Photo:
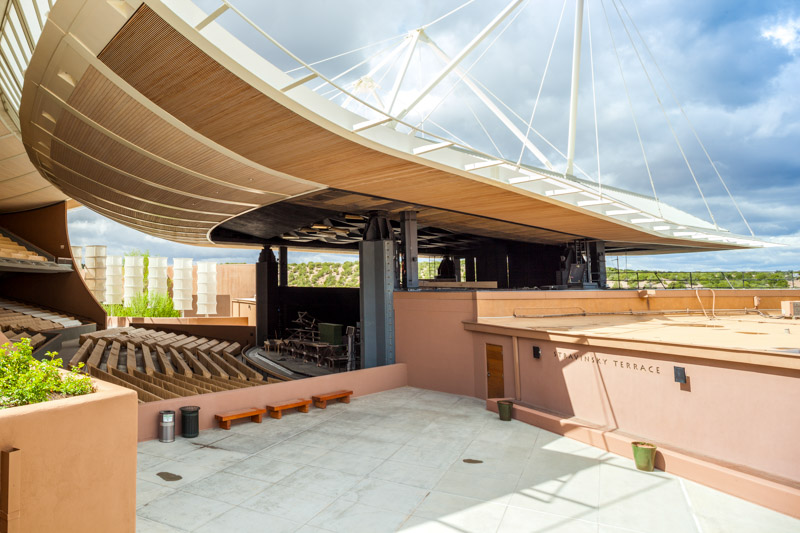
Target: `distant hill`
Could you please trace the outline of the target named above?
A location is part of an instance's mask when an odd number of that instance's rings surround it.
[[[618,270],[609,266],[607,270],[607,277],[610,288],[634,289],[639,288],[668,289],[697,288],[779,288],[800,287],[800,271],[790,271],[760,272],[756,271],[734,272],[671,272],[636,270]],[[355,260],[343,263],[316,262],[289,264],[288,269],[289,282],[290,286],[321,287],[359,287],[359,265]],[[419,279],[433,279],[439,263],[422,260],[419,266]]]
[[[349,261],[344,263],[315,262],[288,264],[288,280],[290,286],[319,287],[359,287],[359,267],[358,262]]]

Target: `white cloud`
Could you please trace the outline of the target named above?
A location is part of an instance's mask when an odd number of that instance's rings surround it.
[[[781,23],[775,24],[767,28],[762,31],[762,37],[769,39],[775,44],[784,48],[791,52],[794,52],[800,49],[800,18],[794,18]]]

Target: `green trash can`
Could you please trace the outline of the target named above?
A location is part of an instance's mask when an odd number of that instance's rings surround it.
[[[497,402],[500,420],[505,421],[512,421],[512,414],[513,402],[509,400],[501,400]]]
[[[199,434],[199,406],[186,406],[180,408],[181,414],[182,437],[187,438],[196,438]]]

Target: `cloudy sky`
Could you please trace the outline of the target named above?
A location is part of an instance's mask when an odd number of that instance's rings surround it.
[[[719,225],[743,236],[750,233],[693,134],[695,130],[756,235],[789,245],[779,249],[620,258],[621,266],[666,269],[800,269],[800,217],[796,216],[800,189],[800,8],[796,1],[636,1],[586,0],[576,156],[576,163],[590,179],[652,196],[710,221],[709,209]],[[569,92],[575,1],[527,0],[461,64],[503,102],[524,132],[535,105],[533,126],[555,149],[531,133],[531,138],[561,172],[566,164],[557,151],[566,152]],[[317,65],[330,78],[371,56],[364,66],[341,78],[342,83],[353,82],[381,63],[407,33],[461,6],[465,0],[384,2],[303,0],[266,4],[257,0],[236,0],[234,4],[306,62],[314,62],[393,37],[400,37]],[[439,135],[449,132],[479,150],[517,161],[521,152],[520,143],[454,75],[449,76],[407,119],[416,123],[429,114],[423,128]],[[133,248],[145,249],[156,255],[224,261],[256,261],[257,251],[182,246],[144,235],[111,222],[83,208],[69,213],[71,239],[78,245],[106,243],[114,254]],[[447,54],[455,55],[505,7],[503,2],[476,0],[425,30]],[[443,65],[425,46],[412,58],[395,110],[400,109]],[[287,71],[295,65],[279,54],[231,11],[218,21],[254,49]],[[388,98],[400,60],[374,72],[378,95]],[[294,260],[327,260],[333,256],[295,255]],[[197,1],[208,13],[219,5],[217,0]],[[521,161],[541,167],[539,160],[525,151]],[[593,92],[595,96],[599,144],[595,138]],[[692,177],[693,173],[706,199],[707,208]],[[368,113],[351,102],[349,110]],[[652,182],[641,154],[644,148]]]

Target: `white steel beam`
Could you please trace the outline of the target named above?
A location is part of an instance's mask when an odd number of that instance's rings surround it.
[[[606,199],[599,199],[595,200],[580,201],[577,203],[578,207],[582,207],[600,205],[606,205],[614,203],[614,201]]]
[[[414,155],[419,155],[423,154],[437,150],[449,147],[454,145],[454,143],[450,141],[445,141],[443,142],[435,143],[416,148],[412,151]]]
[[[391,121],[392,119],[389,117],[383,117],[378,119],[361,122],[354,125],[353,130],[355,132],[359,132]]]
[[[504,164],[506,162],[503,160],[493,160],[491,161],[483,161],[478,163],[474,163],[465,165],[464,169],[468,171],[497,166]]]
[[[228,9],[228,4],[224,3],[210,14],[202,21],[196,26],[195,25],[195,30],[199,32],[212,22]]]
[[[524,143],[526,147],[537,157],[537,159],[549,169],[554,170],[553,166],[546,157],[508,117],[472,80],[468,73],[459,67],[455,67],[454,72],[461,78],[463,82],[481,101],[509,130],[517,139]],[[437,55],[447,63],[452,60],[430,37],[426,35],[425,43],[432,48]]]
[[[296,80],[280,89],[284,93],[290,90],[306,83],[318,77],[318,73],[311,73]]]
[[[422,30],[418,29],[413,32],[413,36],[411,38],[411,42],[408,46],[408,50],[404,62],[403,66],[398,73],[393,87],[388,106],[384,110],[390,114],[395,104],[399,91],[408,69],[420,37]]]
[[[525,183],[533,181],[537,181],[547,179],[545,176],[524,176],[520,177],[514,177],[509,179],[509,184],[514,184]]]
[[[443,80],[455,69],[466,56],[470,53],[499,25],[505,20],[509,14],[521,4],[525,0],[512,0],[506,7],[445,66],[420,92],[414,100],[402,111],[395,118],[400,121],[433,90]]]
[[[583,12],[584,0],[577,0],[576,6],[572,72],[569,127],[566,175],[571,175],[573,172],[577,115],[579,82],[581,49]]]

